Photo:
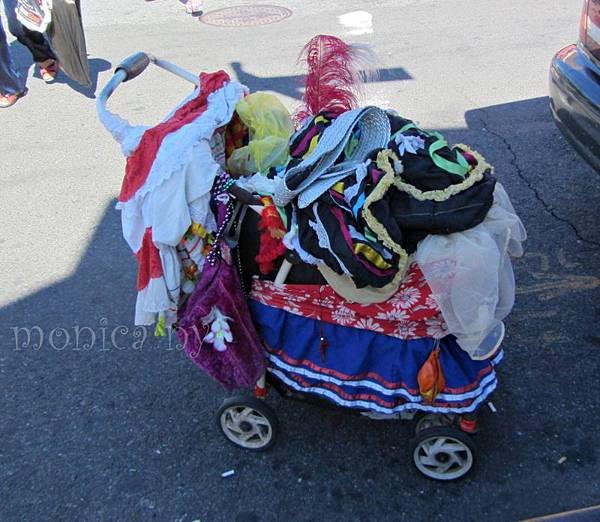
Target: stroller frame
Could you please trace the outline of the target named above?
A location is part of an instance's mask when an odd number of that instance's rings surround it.
[[[354,410],[359,414],[375,420],[413,420],[413,437],[410,441],[410,459],[417,469],[428,478],[443,481],[450,481],[464,477],[472,470],[476,460],[476,447],[472,437],[478,430],[476,412],[463,414],[429,413],[412,410],[391,414]],[[261,451],[271,448],[275,442],[280,430],[276,412],[266,401],[269,389],[273,388],[285,399],[307,402],[332,409],[350,409],[335,404],[314,394],[297,392],[268,371],[256,385],[253,395],[235,394],[225,399],[215,416],[217,426],[227,440],[239,447],[250,450]],[[121,83],[134,79],[152,64],[199,87],[198,77],[176,65],[144,52],[138,52],[125,59],[117,67],[113,76],[102,90],[97,100],[97,110],[101,118],[108,113],[106,106],[109,98]],[[256,205],[262,205],[257,197],[234,184],[229,191],[240,203],[258,212]],[[285,258],[274,282],[283,284],[293,264]]]

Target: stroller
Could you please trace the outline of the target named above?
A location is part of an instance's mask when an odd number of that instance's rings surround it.
[[[410,420],[414,422],[414,436],[410,442],[411,459],[416,468],[428,478],[445,481],[458,479],[468,474],[475,464],[476,452],[473,436],[478,431],[477,410],[488,401],[497,384],[495,368],[502,358],[503,324],[499,321],[486,338],[485,357],[471,358],[451,334],[426,278],[417,263],[409,263],[401,284],[388,300],[360,305],[340,296],[329,284],[285,284],[286,278],[297,262],[288,250],[273,281],[255,278],[246,290],[249,312],[261,342],[266,369],[255,382],[253,395],[236,394],[226,399],[216,414],[217,425],[227,440],[242,448],[255,451],[266,450],[274,444],[280,431],[276,412],[265,400],[269,389],[275,389],[282,397],[349,409],[368,418]],[[107,100],[119,85],[140,75],[151,63],[198,86],[198,77],[168,62],[144,53],[137,53],[122,62],[98,98],[97,107],[101,121],[125,149],[138,143],[143,130],[132,128],[126,122],[106,110]],[[223,182],[236,206],[219,228],[231,247],[236,247],[245,211],[249,209],[260,212],[261,198],[234,181]],[[177,320],[170,320],[168,311],[159,321],[157,331],[166,324],[177,327]],[[133,251],[142,252],[147,241],[145,235]],[[148,288],[155,280],[150,270]]]

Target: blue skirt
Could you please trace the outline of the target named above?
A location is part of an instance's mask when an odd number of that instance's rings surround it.
[[[451,335],[437,341],[431,338],[404,340],[369,331],[329,323],[296,315],[284,310],[248,300],[254,323],[262,339],[269,362],[269,371],[287,386],[299,392],[316,395],[344,407],[389,414],[416,410],[441,413],[465,413],[475,411],[496,388],[497,380],[494,368],[504,355],[500,350],[490,359],[479,361],[472,360],[459,346]],[[440,362],[447,386],[430,402],[425,401],[419,391],[417,375],[437,343],[440,347]]]

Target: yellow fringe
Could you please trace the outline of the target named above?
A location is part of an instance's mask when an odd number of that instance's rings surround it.
[[[371,204],[375,203],[383,198],[389,188],[394,183],[395,173],[387,161],[391,151],[386,150],[378,152],[377,161],[377,165],[385,172],[384,176],[379,182],[374,190],[366,199],[362,211],[365,219],[369,227],[386,246],[399,255],[398,272],[393,282],[401,281],[405,274],[408,264],[408,254],[401,246],[392,240],[384,226],[378,221],[374,217],[370,209]],[[384,168],[379,165],[387,162],[387,168]]]
[[[467,176],[463,182],[452,185],[442,190],[422,191],[411,185],[403,181],[401,176],[395,176],[392,166],[389,163],[388,159],[400,161],[393,151],[389,150],[381,151],[377,159],[377,167],[387,173],[391,172],[394,177],[394,186],[399,190],[407,193],[416,199],[420,201],[430,200],[439,202],[444,201],[455,195],[456,195],[469,188],[482,179],[484,174],[488,170],[493,173],[493,169],[478,152],[472,150],[464,144],[460,144],[455,146],[473,155],[477,160],[477,166],[470,170]]]
[[[401,280],[404,276],[408,265],[409,257],[407,253],[398,243],[394,242],[383,225],[373,215],[370,208],[372,204],[382,199],[393,184],[399,190],[407,193],[419,201],[431,200],[439,202],[444,201],[457,194],[469,188],[482,179],[484,174],[488,170],[493,173],[493,167],[486,162],[482,155],[462,143],[455,146],[473,155],[477,160],[477,166],[470,170],[467,177],[463,182],[450,186],[443,190],[427,191],[422,191],[402,180],[401,173],[397,176],[389,161],[402,163],[395,153],[388,149],[379,152],[376,161],[377,167],[383,171],[384,175],[370,195],[366,199],[362,211],[365,219],[369,227],[385,245],[399,255],[398,273],[394,280]]]

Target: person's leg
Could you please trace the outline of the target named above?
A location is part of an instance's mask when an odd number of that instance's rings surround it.
[[[29,49],[35,62],[39,64],[50,61],[56,60],[56,56],[51,49],[43,34],[36,31],[32,31],[22,25],[22,34],[17,37],[18,41]]]
[[[23,26],[18,20],[15,10],[17,4],[17,0],[0,0],[4,6],[4,11],[6,18],[9,32],[14,36],[18,38],[22,34],[22,30]]]
[[[48,65],[56,58],[43,34],[36,31],[32,31],[21,24],[18,19],[15,12],[16,6],[16,0],[3,0],[9,30],[12,35],[16,37],[18,41],[28,49],[32,55],[33,61],[39,64]]]
[[[0,19],[0,108],[8,107],[12,105],[21,97],[26,94],[25,81],[21,78],[16,69],[13,62],[8,42]]]

